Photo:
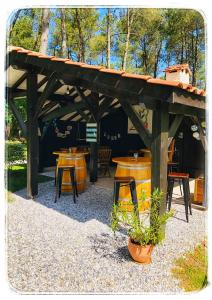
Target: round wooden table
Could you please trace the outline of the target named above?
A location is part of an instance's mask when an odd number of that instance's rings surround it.
[[[89,154],[89,152],[80,152],[80,151],[75,153],[59,151],[56,151],[52,154],[59,155],[58,159],[57,168],[61,166],[69,166],[74,165],[76,174],[77,188],[79,193],[84,191],[86,188],[87,171],[85,159],[85,155]],[[68,171],[64,171],[62,181],[62,187],[61,191],[64,192],[69,192],[73,189],[72,188],[70,184],[71,181],[70,176]],[[57,171],[56,169],[56,173],[57,175]]]
[[[132,157],[117,157],[112,159],[113,162],[117,163],[117,167],[116,171],[115,176],[120,177],[131,176],[135,178],[138,203],[139,211],[143,211],[149,208],[150,204],[151,188],[151,159],[148,157],[140,157],[136,158]],[[124,186],[120,188],[119,196],[119,200],[120,206],[123,210],[130,211],[132,210],[130,190],[128,186]]]

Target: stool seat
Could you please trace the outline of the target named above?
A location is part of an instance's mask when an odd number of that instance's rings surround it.
[[[73,165],[66,165],[68,166],[64,165],[59,166],[57,167],[60,168],[66,169],[67,167],[67,169],[71,168],[75,168],[75,166]]]
[[[126,177],[114,177],[114,180],[118,182],[127,183],[131,182],[135,180],[134,177],[130,176]]]
[[[189,178],[189,174],[187,173],[182,173],[172,172],[168,174],[169,177],[176,178]]]

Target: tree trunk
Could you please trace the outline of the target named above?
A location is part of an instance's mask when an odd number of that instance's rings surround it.
[[[79,13],[79,9],[76,8],[75,11],[76,21],[78,29],[79,37],[79,51],[78,60],[82,62],[85,62],[85,48],[83,35],[81,27]]]
[[[67,45],[66,27],[65,18],[65,8],[61,8],[61,31],[62,39],[62,43],[61,47],[62,57],[66,58],[68,56]]]
[[[47,54],[48,42],[49,29],[50,13],[50,9],[46,8],[44,8],[42,12],[42,25],[41,42],[39,52],[45,54]]]
[[[157,76],[158,66],[161,50],[162,46],[162,41],[161,41],[158,49],[155,56],[154,72],[154,78],[158,77]]]
[[[110,63],[111,47],[111,29],[110,18],[111,20],[110,12],[110,8],[108,8],[107,21],[107,68],[110,68]]]
[[[123,71],[127,70],[126,69],[127,61],[129,46],[130,38],[131,28],[134,16],[134,11],[132,11],[131,17],[130,15],[130,10],[128,7],[127,12],[127,34],[126,38],[125,51],[123,61]]]

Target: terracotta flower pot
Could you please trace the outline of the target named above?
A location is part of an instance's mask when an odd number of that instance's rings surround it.
[[[153,249],[154,246],[152,245],[147,245],[143,246],[133,243],[129,237],[128,248],[129,252],[131,256],[136,262],[144,264],[150,264],[152,261],[151,256]]]

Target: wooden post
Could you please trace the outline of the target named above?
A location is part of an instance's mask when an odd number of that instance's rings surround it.
[[[99,123],[97,123],[97,142],[90,143],[90,182],[94,183],[95,182],[98,180],[98,158],[99,140]]]
[[[38,122],[37,118],[34,118],[38,98],[37,91],[37,74],[28,72],[27,77],[27,198],[34,198],[38,193],[38,170],[39,150],[38,127]]]
[[[90,182],[94,183],[95,182],[98,180],[98,152],[100,140],[100,136],[99,117],[99,98],[97,94],[94,94],[92,93],[90,98],[85,100],[88,102],[89,109],[92,115],[90,122],[98,123],[97,124],[97,142],[90,143]]]
[[[152,138],[151,151],[152,155],[151,182],[152,193],[155,187],[164,193],[163,201],[162,201],[160,209],[160,213],[166,212],[166,203],[167,181],[167,173],[168,151],[168,143],[169,121],[168,107],[165,103],[153,111],[152,130]]]

